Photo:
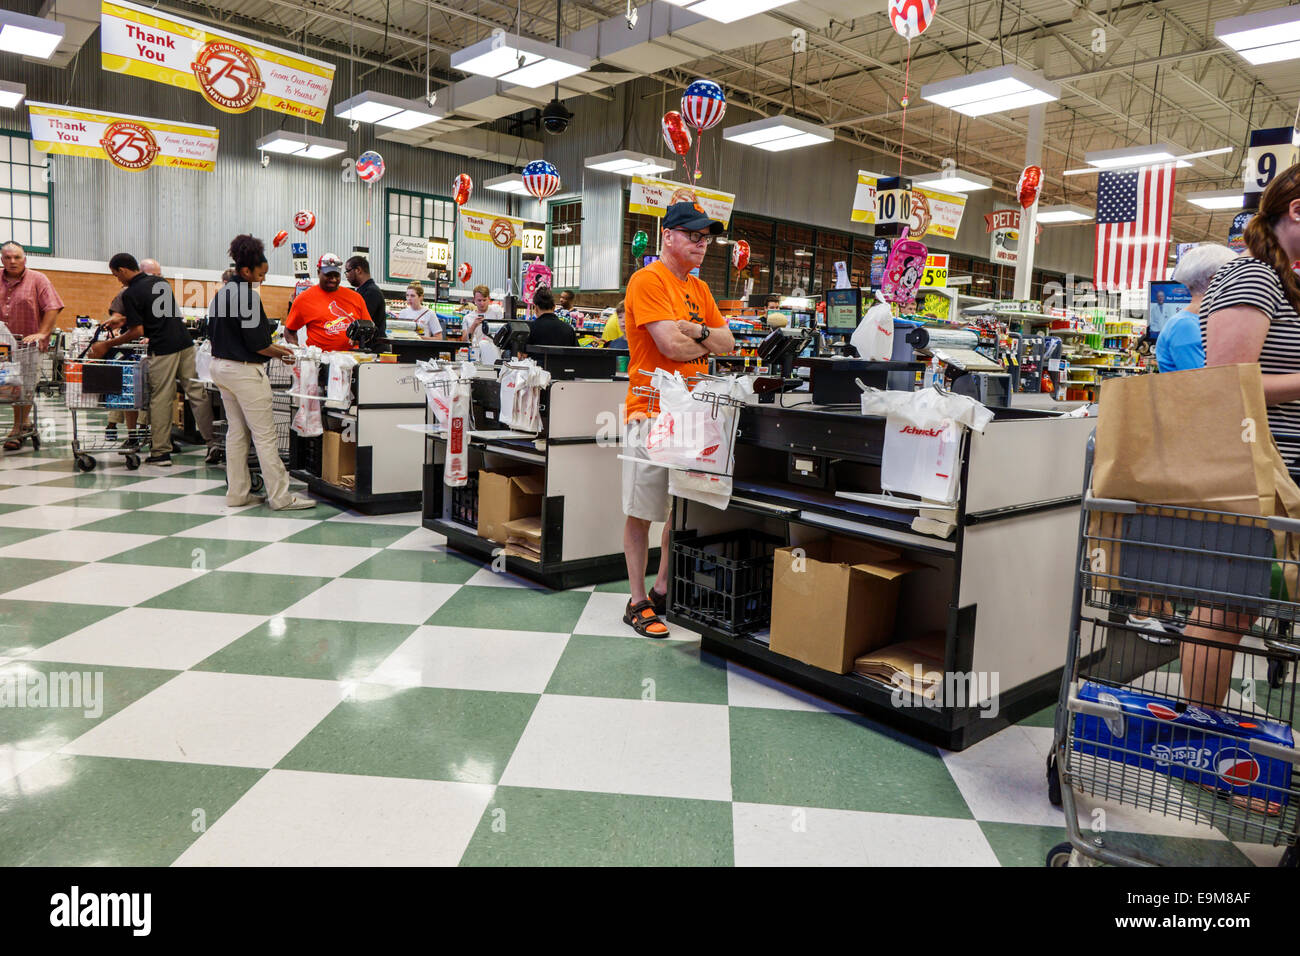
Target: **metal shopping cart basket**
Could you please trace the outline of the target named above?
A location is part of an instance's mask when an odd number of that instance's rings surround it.
[[[41,357],[38,377],[35,388],[37,394],[49,396],[62,391],[63,385],[64,331],[56,329],[51,336],[48,349]]]
[[[272,413],[276,436],[277,454],[287,466],[290,452],[290,437],[293,408],[290,393],[292,382],[292,368],[275,359],[267,363],[266,370],[272,393]],[[264,492],[265,485],[257,452],[250,435],[250,443],[247,458],[251,481],[250,490],[254,495]],[[221,462],[225,462],[225,445],[228,433],[229,423],[225,418],[213,421],[214,438],[221,450]],[[212,391],[219,391],[213,383],[205,382],[206,387]]]
[[[19,405],[27,406],[30,410],[26,425],[22,431],[12,437],[21,440],[30,440],[34,449],[39,450],[40,444],[36,404],[34,400],[39,373],[41,355],[38,343],[23,343],[20,337],[11,334],[4,324],[0,322],[0,404]],[[0,434],[0,440],[8,440],[9,436]]]
[[[1084,796],[1215,828],[1230,840],[1286,847],[1280,865],[1296,867],[1300,782],[1293,731],[1299,648],[1292,633],[1300,612],[1300,521],[1092,498],[1085,483],[1070,637],[1048,766],[1049,800],[1063,807],[1068,841],[1051,849],[1047,865],[1186,865],[1196,860],[1154,858],[1145,838],[1081,832],[1077,800]],[[1092,474],[1093,446],[1089,443],[1085,476]]]
[[[109,431],[102,413],[110,410],[137,411],[149,408],[149,392],[147,354],[145,348],[128,346],[117,350],[118,358],[83,358],[65,360],[65,403],[70,413],[72,436],[72,450],[78,471],[87,472],[96,468],[96,459],[88,452],[107,451],[122,455],[128,469],[135,471],[141,464],[140,453],[150,450],[150,428],[144,425],[124,429],[124,436]]]

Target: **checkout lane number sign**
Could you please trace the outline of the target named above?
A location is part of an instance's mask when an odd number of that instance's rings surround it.
[[[920,285],[929,288],[947,288],[949,255],[927,255],[926,266]]]

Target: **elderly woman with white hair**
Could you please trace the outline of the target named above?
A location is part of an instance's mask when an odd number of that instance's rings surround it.
[[[1187,287],[1191,293],[1191,299],[1187,306],[1169,319],[1156,341],[1156,355],[1159,371],[1167,372],[1203,368],[1207,362],[1198,317],[1200,306],[1213,278],[1223,266],[1237,257],[1237,253],[1226,246],[1206,243],[1195,246],[1180,258],[1172,276],[1173,280]]]

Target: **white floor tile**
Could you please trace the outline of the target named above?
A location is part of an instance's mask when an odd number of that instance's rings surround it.
[[[28,507],[14,511],[0,514],[0,527],[15,527],[50,530],[66,530],[128,513],[121,509],[67,507],[54,507],[50,508]]]
[[[843,867],[998,866],[998,860],[975,820],[741,803],[733,804],[733,832],[736,866],[828,866]]]
[[[319,523],[308,519],[232,516],[220,518],[178,533],[174,537],[188,537],[270,542],[282,540]]]
[[[634,637],[639,636],[622,620],[629,600],[627,595],[604,592],[593,592],[590,597],[579,620],[574,629],[574,634]],[[668,624],[670,639],[692,641],[700,639],[698,633],[676,624]],[[645,638],[652,640],[663,640],[663,638]]]
[[[188,671],[184,672],[64,747],[61,752],[91,755],[235,766],[270,768],[276,764],[340,702],[342,695],[338,684],[328,681]]]
[[[113,666],[187,670],[267,620],[265,616],[146,608],[128,608],[25,655],[29,659]]]
[[[65,530],[37,537],[0,549],[0,557],[19,557],[35,559],[73,561],[97,561],[158,540],[160,536]]]
[[[500,781],[502,785],[718,800],[731,800],[731,773],[728,708],[714,705],[544,695],[540,700]]]
[[[0,485],[19,485],[23,486],[46,483],[68,477],[68,473],[57,472],[43,469],[25,468],[11,468],[0,472]]]
[[[280,770],[271,770],[173,864],[183,866],[455,866],[463,854],[495,790],[489,785]]]
[[[222,567],[223,571],[311,576],[339,577],[382,550],[377,548],[300,544],[277,542],[246,555]]]
[[[1252,844],[1237,842],[1236,847],[1257,866],[1271,868],[1277,867],[1285,851],[1285,847],[1276,847],[1257,844]]]
[[[457,585],[365,580],[361,579],[336,579],[282,612],[283,617],[327,620],[406,624],[423,624],[459,589]]]
[[[430,626],[424,626],[415,631],[390,657],[367,678],[367,682],[407,687],[419,686],[526,693],[543,693],[568,641],[568,634]]]
[[[378,515],[368,515],[352,511],[344,511],[327,520],[338,522],[408,527],[420,527],[422,522],[422,513],[417,511]]]
[[[257,506],[253,504],[233,507],[227,505],[224,495],[191,494],[150,505],[139,510],[149,512],[160,512],[194,514],[209,514],[214,516],[233,515]]]
[[[0,745],[0,795],[4,795],[8,789],[5,784],[20,773],[44,759],[49,754],[45,751],[27,750],[20,750],[8,745]],[[19,796],[22,791],[15,785],[9,796]]]
[[[478,570],[467,580],[466,584],[476,586],[519,588],[543,591],[548,589],[545,585],[505,571],[494,571],[490,565]]]
[[[435,547],[446,545],[446,537],[440,533],[423,528],[417,528],[387,547],[392,549],[403,550],[429,550]]]
[[[186,568],[179,568],[114,564],[88,564],[3,594],[5,599],[125,607],[132,606],[194,579],[195,575],[207,573]]]
[[[184,474],[174,474],[181,468],[161,469],[150,466],[147,473],[142,466],[141,473],[145,479],[129,487],[131,491],[150,493],[178,494],[185,495],[196,494],[216,488],[225,486],[225,481],[218,479],[187,478]],[[162,472],[171,472],[163,476]],[[183,470],[193,470],[191,467]],[[158,477],[151,476],[159,473]]]
[[[731,706],[833,713],[851,713],[847,709],[772,677],[728,661],[726,665],[727,669],[728,701]]]
[[[15,505],[45,505],[74,499],[97,493],[99,489],[87,488],[73,488],[33,484],[0,489],[0,504]]]

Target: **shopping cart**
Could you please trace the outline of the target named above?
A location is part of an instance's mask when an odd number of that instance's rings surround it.
[[[280,458],[284,463],[288,464],[290,449],[290,437],[293,409],[290,391],[292,384],[292,368],[275,359],[267,363],[266,369],[272,392],[272,412],[276,435],[277,451]],[[251,492],[255,494],[263,493],[265,486],[260,463],[250,435],[250,444],[247,458],[251,481]],[[213,421],[214,440],[220,449],[218,463],[225,463],[225,443],[227,438],[229,423],[225,418]],[[205,381],[205,385],[210,391],[219,393],[219,389],[210,381]]]
[[[1049,851],[1048,866],[1190,864],[1196,860],[1154,859],[1142,839],[1081,832],[1076,798],[1086,796],[1218,829],[1230,840],[1286,847],[1280,865],[1296,867],[1300,789],[1293,767],[1300,758],[1293,733],[1299,650],[1292,631],[1300,615],[1300,521],[1093,498],[1085,481],[1069,643],[1048,766],[1049,800],[1063,807],[1068,840]],[[1084,476],[1091,475],[1093,444],[1089,442]]]
[[[13,334],[4,323],[0,321],[0,365],[4,366],[4,382],[0,382],[0,403],[16,406],[26,406],[29,410],[25,427],[15,435],[0,435],[0,441],[6,441],[12,437],[21,441],[30,439],[34,450],[39,450],[41,441],[38,426],[38,413],[34,398],[39,373],[40,347],[37,343],[24,343],[21,337]]]
[[[95,359],[85,357],[65,360],[65,403],[70,413],[72,436],[72,450],[78,471],[87,472],[96,468],[96,459],[88,452],[105,451],[121,454],[129,470],[139,469],[141,461],[140,453],[150,450],[150,428],[146,426],[125,427],[121,436],[109,429],[105,420],[95,413],[113,410],[136,411],[149,408],[149,392],[147,354],[145,347],[126,346],[114,350],[119,357]]]
[[[64,332],[56,329],[51,336],[48,349],[41,357],[39,373],[35,388],[36,394],[48,396],[63,390],[63,372]]]

